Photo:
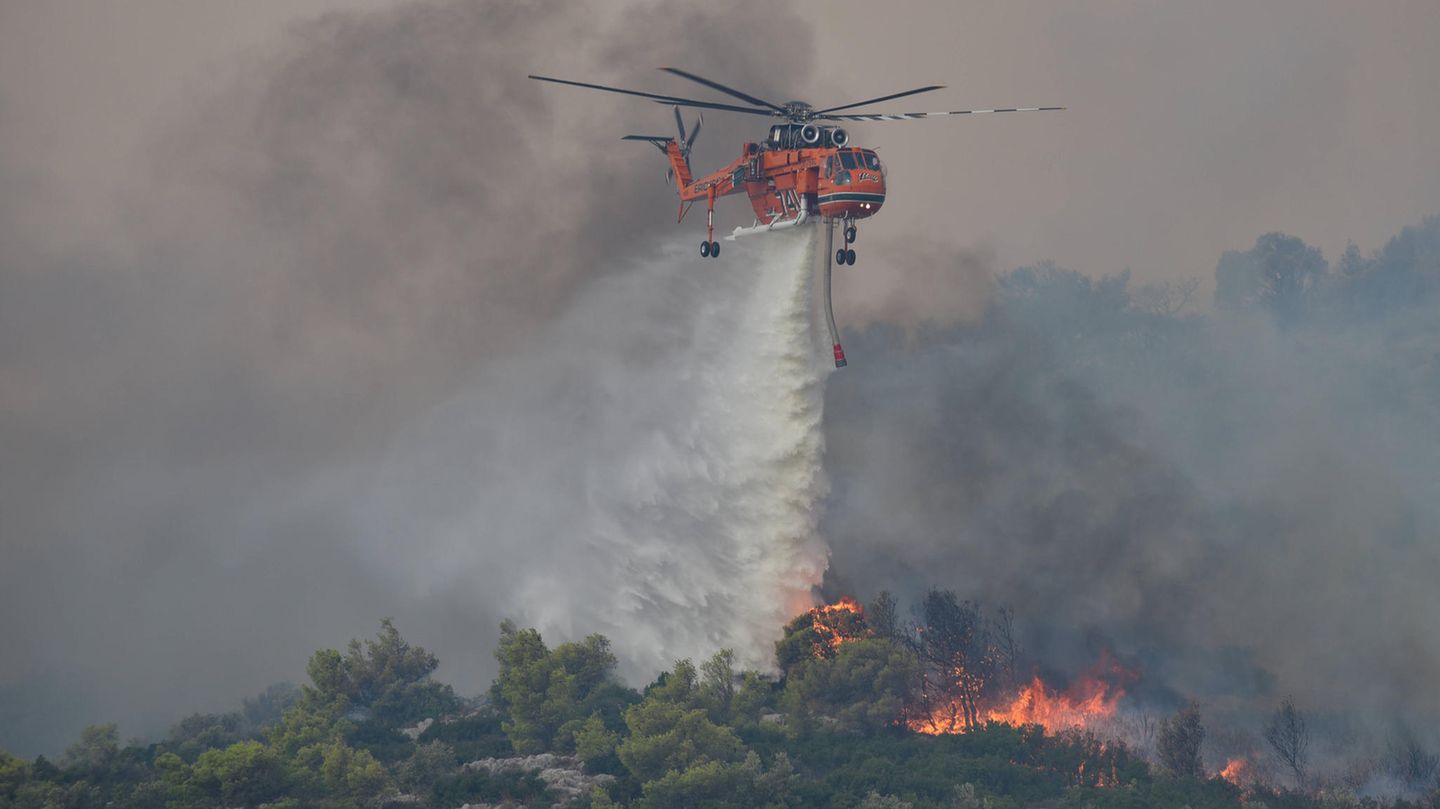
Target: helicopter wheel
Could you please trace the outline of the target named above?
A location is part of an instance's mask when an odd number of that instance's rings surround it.
[[[843,266],[847,263],[847,251],[843,248],[841,248],[836,251],[835,258],[836,263]]]
[[[847,264],[853,266],[856,261],[856,252],[852,249],[845,250]]]
[[[710,257],[719,257],[721,247],[718,241],[712,241],[709,245]]]
[[[853,225],[845,227],[844,234],[844,238],[847,244],[855,242],[858,233],[857,228]]]
[[[700,251],[702,257],[709,257],[711,254],[711,243],[708,241],[702,241]]]

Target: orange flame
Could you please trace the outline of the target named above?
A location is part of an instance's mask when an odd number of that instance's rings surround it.
[[[1218,775],[1236,786],[1242,786],[1252,780],[1249,763],[1244,756],[1229,759],[1226,765]]]
[[[1083,678],[1064,693],[1057,693],[1049,689],[1037,675],[1019,693],[1009,705],[990,709],[986,717],[991,721],[1017,725],[1041,725],[1051,734],[1074,727],[1086,727],[1093,723],[1113,716],[1119,701],[1124,695],[1124,690],[1092,676]]]
[[[1014,726],[1039,725],[1050,735],[1074,728],[1089,728],[1114,716],[1120,701],[1126,693],[1122,683],[1134,682],[1138,675],[1119,664],[1107,652],[1092,669],[1063,691],[1052,689],[1037,674],[1007,703],[981,707],[979,713],[986,721],[1009,724]],[[962,710],[958,704],[946,704],[929,715],[911,719],[906,724],[912,731],[933,735],[964,733],[968,730]]]
[[[832,656],[842,644],[863,637],[864,626],[863,622],[864,614],[863,606],[856,600],[848,596],[842,596],[837,602],[816,607],[809,611],[812,621],[812,626],[818,640],[815,652],[816,657]]]

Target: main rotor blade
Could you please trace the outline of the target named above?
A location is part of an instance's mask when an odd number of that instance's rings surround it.
[[[679,69],[670,67],[662,67],[660,70],[685,78],[700,84],[727,94],[751,104],[763,107],[767,107],[771,110],[786,115],[786,111],[783,107],[747,94],[713,81]]]
[[[613,87],[531,74],[528,78],[543,81],[647,98],[665,104],[679,104],[683,106],[699,106],[733,111],[769,115],[773,114],[768,110],[758,110],[749,108],[688,99],[672,96],[656,94]]]
[[[677,106],[672,107],[677,127],[679,142],[684,143],[686,135],[686,131],[683,123],[683,119],[680,110],[681,109]]]
[[[744,107],[714,102],[706,102],[675,98],[677,99],[657,100],[655,103],[676,105],[701,109],[714,109],[733,112],[752,114],[770,117],[778,115],[767,109]]]
[[[1009,112],[1050,111],[1064,111],[1066,107],[1048,107],[1006,108],[929,112],[901,113],[897,114],[861,113],[838,115],[828,114],[815,116],[819,118],[833,120],[875,122],[911,120],[942,116],[983,114]]]
[[[865,105],[932,91],[945,88],[939,84],[915,89],[844,105],[817,110],[815,114],[824,114],[852,108]]]

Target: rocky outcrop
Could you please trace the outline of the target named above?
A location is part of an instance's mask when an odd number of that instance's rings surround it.
[[[417,741],[435,722],[435,718],[427,718],[412,727],[402,728],[400,732],[409,738],[413,741]]]
[[[595,787],[604,785],[614,780],[614,776],[606,774],[591,775],[584,772],[582,764],[578,758],[550,753],[542,753],[537,755],[507,758],[487,758],[463,764],[461,770],[485,772],[491,774],[538,771],[537,775],[556,796],[557,802],[553,806],[558,809],[578,797],[589,794]],[[485,805],[467,805],[461,809],[486,809]]]

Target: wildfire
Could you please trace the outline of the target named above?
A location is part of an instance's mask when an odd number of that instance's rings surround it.
[[[1123,683],[1133,682],[1138,675],[1120,665],[1107,654],[1088,672],[1063,691],[1050,687],[1037,674],[1007,702],[980,706],[976,713],[986,721],[1015,725],[1040,725],[1051,735],[1073,728],[1089,728],[1114,716],[1120,701],[1126,694]],[[962,733],[973,728],[966,721],[960,706],[952,703],[943,706],[927,715],[906,722],[912,731],[934,735]]]
[[[843,643],[863,637],[865,631],[863,606],[856,600],[848,596],[842,596],[838,601],[813,608],[809,612],[813,629],[817,638],[815,657],[832,656]]]
[[[1251,768],[1247,759],[1243,757],[1236,757],[1228,760],[1226,765],[1218,775],[1236,786],[1243,786],[1252,780]]]
[[[1099,720],[1108,719],[1114,715],[1118,702],[1124,695],[1123,689],[1096,678],[1084,677],[1063,693],[1052,692],[1037,675],[1026,685],[1009,705],[988,710],[987,718],[991,721],[1017,725],[1042,725],[1049,734],[1073,727],[1085,727]]]

